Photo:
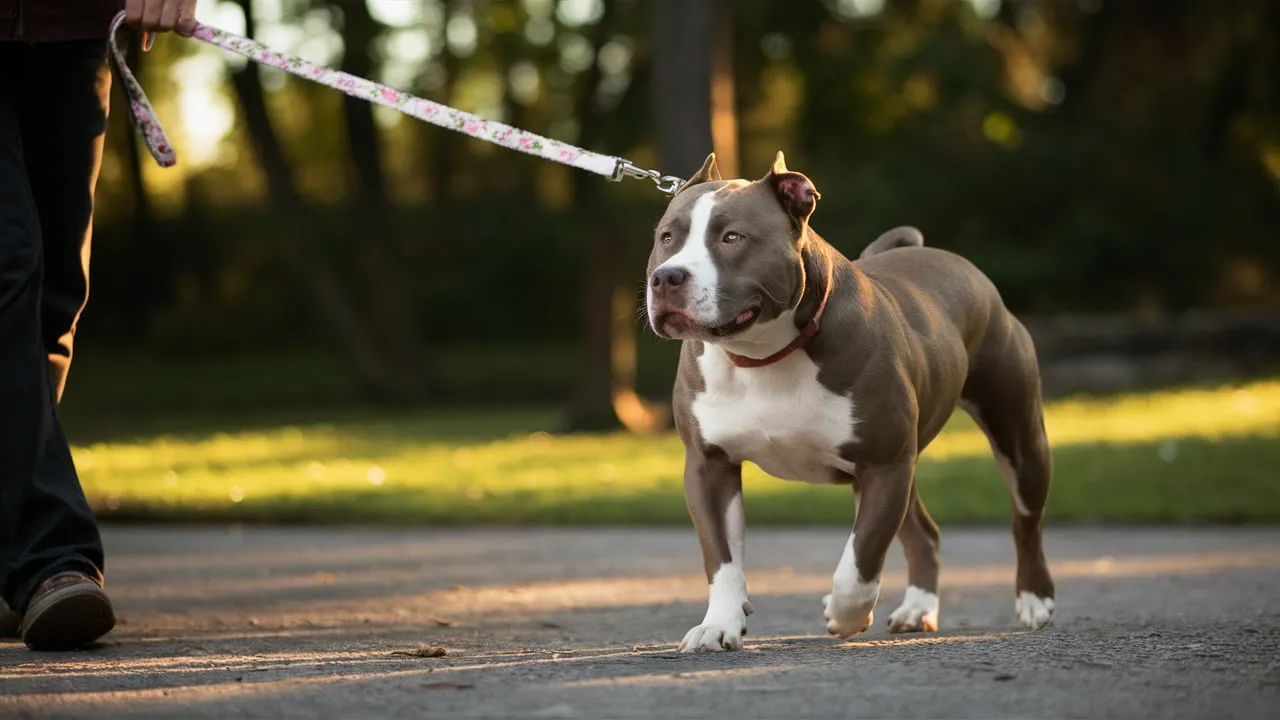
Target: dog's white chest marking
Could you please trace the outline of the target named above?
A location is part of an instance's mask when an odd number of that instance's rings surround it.
[[[773,364],[755,368],[738,368],[718,348],[707,346],[697,360],[706,389],[695,397],[691,409],[704,441],[723,449],[734,462],[751,461],[769,474],[780,479],[826,484],[837,480],[836,471],[853,474],[856,466],[840,457],[839,448],[855,439],[854,406],[850,398],[832,392],[818,382],[819,367],[801,350]]]

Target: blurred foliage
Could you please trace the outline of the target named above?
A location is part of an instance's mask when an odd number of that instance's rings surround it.
[[[742,0],[731,3],[741,174],[760,177],[778,148],[824,192],[814,226],[850,256],[891,225],[916,224],[930,243],[966,254],[991,275],[1015,312],[1175,313],[1192,307],[1261,306],[1280,301],[1280,85],[1279,10],[1270,0],[896,0]],[[403,334],[398,360],[367,371],[404,374],[443,343],[572,342],[583,334],[583,310],[584,245],[593,231],[616,243],[616,270],[639,290],[651,233],[664,199],[643,182],[612,183],[376,109],[370,131],[340,93],[244,62],[203,44],[171,35],[131,60],[179,149],[179,167],[161,171],[138,145],[117,102],[101,179],[94,243],[93,296],[79,335],[94,352],[222,355],[366,343],[386,349]],[[253,34],[270,45],[328,64],[363,67],[378,79],[433,99],[648,166],[657,166],[650,2],[629,0],[201,0],[200,19],[235,32],[247,29],[242,8],[250,6]],[[262,158],[263,135],[245,113],[259,91],[285,164],[275,176]],[[663,171],[688,175],[703,159],[690,156]],[[351,308],[348,326],[326,323]]]

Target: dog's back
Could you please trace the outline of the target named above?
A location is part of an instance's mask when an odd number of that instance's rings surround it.
[[[993,282],[967,258],[945,249],[925,246],[920,231],[905,225],[886,232],[868,245],[853,265],[893,297],[893,304],[909,326],[923,338],[947,332],[937,321],[944,317],[968,348],[987,331],[989,322],[1002,322],[1006,311],[1001,297]]]

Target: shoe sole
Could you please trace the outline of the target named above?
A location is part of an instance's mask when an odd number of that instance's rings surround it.
[[[113,608],[105,593],[97,586],[85,583],[60,589],[40,599],[38,603],[32,604],[23,618],[22,637],[29,649],[40,651],[57,651],[78,649],[100,638],[111,630],[115,624]]]

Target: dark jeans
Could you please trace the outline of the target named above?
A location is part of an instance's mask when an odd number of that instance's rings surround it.
[[[75,326],[88,297],[88,268],[94,190],[101,161],[111,77],[105,61],[105,40],[48,43],[0,42],[0,593],[13,609],[23,610],[37,585],[55,572],[79,570],[101,579],[105,556],[98,529],[86,500],[58,416],[58,405],[70,365]]]

